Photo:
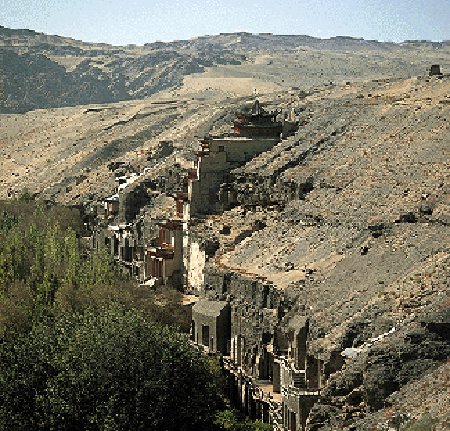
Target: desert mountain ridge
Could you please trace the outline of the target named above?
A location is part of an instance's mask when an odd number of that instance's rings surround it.
[[[381,41],[374,39],[366,39],[359,37],[340,35],[332,36],[328,38],[317,37],[304,34],[278,34],[270,32],[262,32],[256,33],[243,31],[229,32],[221,32],[217,34],[209,35],[193,36],[187,39],[177,39],[169,41],[163,41],[159,40],[142,44],[132,44],[116,45],[105,42],[88,42],[66,36],[61,36],[37,31],[30,29],[16,29],[10,28],[0,25],[0,29],[4,34],[12,39],[29,37],[38,40],[51,42],[57,44],[71,44],[81,46],[97,46],[131,48],[141,46],[185,44],[190,42],[205,41],[223,43],[224,38],[234,38],[271,39],[291,39],[293,42],[305,40],[314,41],[344,41],[349,44],[352,41],[362,43],[373,43],[389,45],[407,45],[430,44],[436,47],[449,44],[450,40],[442,40],[410,39],[399,42],[387,41]]]
[[[187,40],[148,43],[142,46],[133,45],[115,46],[102,43],[88,43],[65,37],[48,35],[30,30],[17,30],[0,27],[0,113],[24,112],[35,109],[71,106],[94,103],[107,103],[144,98],[168,90],[187,92],[192,88],[197,92],[201,90],[207,93],[230,93],[230,86],[219,84],[223,77],[232,80],[235,94],[248,94],[294,88],[306,88],[327,83],[385,77],[406,77],[421,74],[430,64],[439,63],[444,67],[450,66],[450,42],[408,41],[399,44],[341,36],[323,39],[302,35],[276,35],[265,33],[256,34],[241,32],[198,37]]]

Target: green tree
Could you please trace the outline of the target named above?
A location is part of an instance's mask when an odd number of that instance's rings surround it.
[[[252,421],[245,417],[237,411],[232,409],[227,409],[217,413],[214,423],[219,430],[240,431],[269,431],[273,428],[269,424],[265,424],[260,421]]]
[[[81,261],[80,257],[80,253],[79,246],[75,231],[70,227],[69,227],[66,234],[64,238],[64,245],[66,260],[66,266],[65,285],[68,286],[79,287],[79,280],[77,275],[79,274]]]
[[[191,346],[187,338],[168,329],[156,326],[138,311],[125,311],[119,306],[111,306],[95,312],[90,311],[43,321],[35,325],[29,333],[13,340],[5,340],[0,345],[0,389],[3,399],[0,409],[0,430],[78,430],[82,431],[131,430],[212,430],[214,416],[221,404],[220,389],[220,380],[210,362]]]
[[[60,206],[47,206],[40,203],[26,200],[14,200],[6,202],[0,200],[0,337],[10,328],[16,329],[29,327],[28,318],[31,314],[33,321],[38,321],[47,315],[56,312],[80,310],[89,305],[103,304],[115,300],[129,300],[129,293],[120,288],[125,284],[134,285],[134,283],[117,273],[112,257],[103,250],[84,250],[79,239],[82,227],[79,212]],[[27,318],[21,325],[8,309],[19,310],[19,307],[31,307],[17,315]],[[27,300],[29,291],[32,295],[31,303]],[[26,290],[22,293],[16,290],[20,287]]]

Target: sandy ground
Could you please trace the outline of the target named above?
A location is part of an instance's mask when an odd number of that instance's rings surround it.
[[[233,96],[258,95],[264,93],[269,93],[282,90],[282,87],[278,84],[269,82],[261,79],[247,77],[229,77],[217,76],[216,70],[210,70],[202,74],[189,75],[184,78],[183,84],[179,92],[182,95],[198,92],[216,92]]]

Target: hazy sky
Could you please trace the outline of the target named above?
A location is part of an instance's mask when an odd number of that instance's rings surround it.
[[[401,41],[407,39],[419,39],[442,40],[450,39],[450,0],[189,0],[0,0],[0,25],[13,28],[27,28],[47,33],[68,36],[86,41],[104,42],[116,44],[143,43],[164,40],[186,39],[195,36],[237,31],[260,32],[272,32],[276,34],[305,34],[321,37],[344,35],[371,39]]]

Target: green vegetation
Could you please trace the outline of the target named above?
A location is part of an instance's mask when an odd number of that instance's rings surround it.
[[[89,259],[81,260],[77,235],[81,230],[81,222],[78,214],[75,210],[58,207],[47,208],[27,200],[20,200],[0,204],[0,335],[16,330],[20,332],[29,329],[33,321],[38,321],[54,304],[56,296],[61,288],[86,287],[95,275],[95,266],[99,266],[100,256],[92,255]]]
[[[238,412],[235,410],[229,409],[218,413],[214,422],[221,430],[240,431],[269,431],[273,428],[269,424],[265,424],[259,421],[250,421],[244,417]]]
[[[224,384],[218,363],[203,356],[190,344],[186,334],[190,325],[188,314],[181,304],[179,292],[167,290],[153,291],[137,285],[133,280],[118,273],[113,260],[105,250],[91,250],[83,244],[83,224],[78,210],[57,206],[48,206],[34,202],[28,193],[19,200],[0,202],[0,402],[0,431],[13,430],[71,431],[214,430],[262,431],[270,428],[258,422],[252,423],[228,408],[222,392]]]
[[[137,311],[124,311],[122,307],[110,306],[94,310],[90,310],[54,319],[46,319],[35,325],[28,334],[0,345],[0,355],[2,359],[0,367],[0,392],[4,398],[0,410],[0,430],[173,430],[211,430],[214,413],[221,405],[220,380],[208,360],[189,344],[187,337],[153,323],[144,314]]]
[[[188,330],[190,322],[186,313],[180,304],[180,293],[172,291],[151,291],[137,286],[135,281],[118,273],[115,268],[113,258],[104,250],[90,250],[83,246],[82,236],[83,226],[78,210],[57,206],[47,206],[25,199],[7,202],[0,202],[0,336],[29,330],[34,322],[40,321],[44,316],[81,311],[87,307],[98,307],[114,302],[120,303],[127,309],[138,308],[158,323],[178,326],[184,333]]]

